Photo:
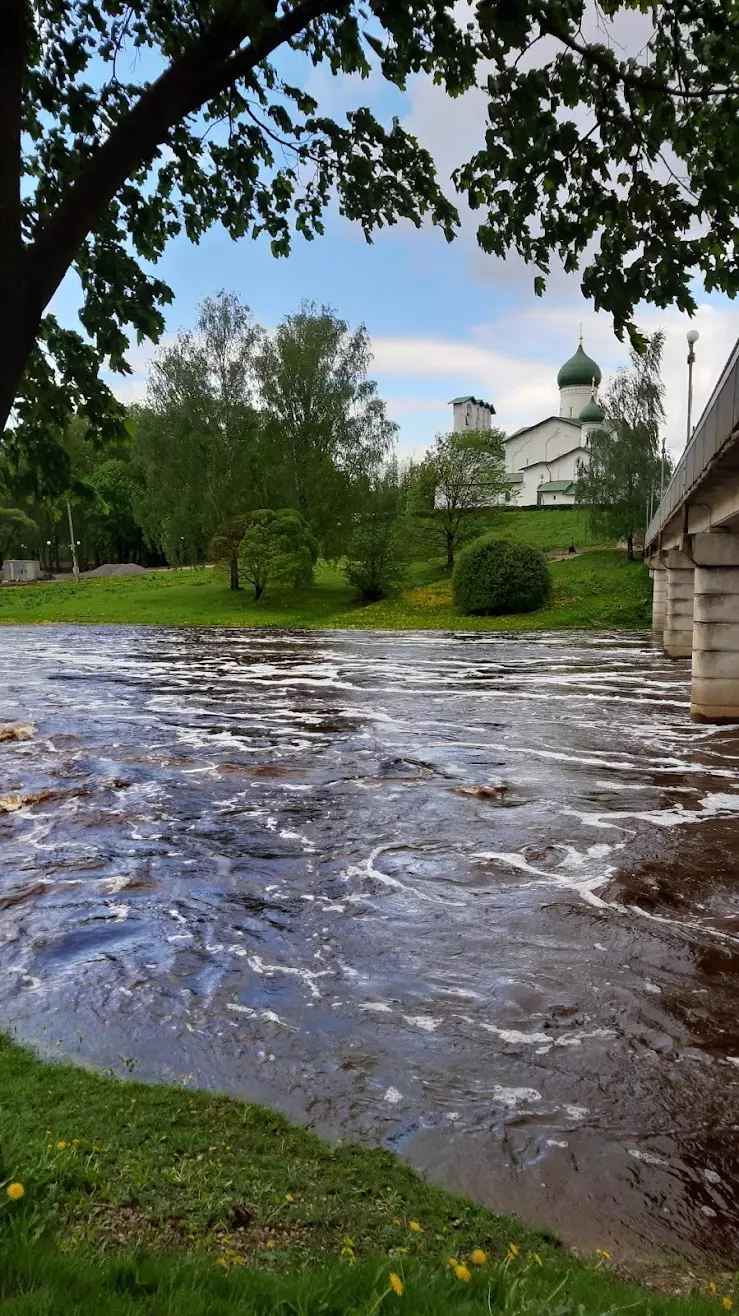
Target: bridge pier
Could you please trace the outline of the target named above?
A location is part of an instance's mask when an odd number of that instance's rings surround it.
[[[720,531],[693,536],[691,557],[696,561],[691,696],[691,716],[694,721],[713,723],[739,723],[739,536]]]
[[[651,565],[650,573],[653,584],[652,615],[652,629],[656,631],[663,631],[665,627],[667,598],[667,570],[659,563]]]
[[[663,641],[665,653],[672,658],[691,657],[693,645],[694,563],[679,550],[671,550],[664,555],[665,573],[667,580],[666,612],[665,617]]]

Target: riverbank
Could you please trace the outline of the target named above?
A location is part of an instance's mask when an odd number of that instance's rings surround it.
[[[0,1102],[2,1110],[2,1204],[0,1208],[0,1296],[8,1313],[93,1312],[103,1303],[110,1316],[132,1312],[196,1314],[227,1312],[365,1313],[394,1310],[412,1313],[487,1312],[569,1314],[624,1310],[694,1316],[731,1308],[735,1295],[728,1275],[704,1275],[686,1297],[667,1297],[621,1282],[617,1258],[603,1252],[582,1260],[570,1254],[552,1238],[429,1185],[389,1153],[326,1143],[264,1108],[181,1087],[124,1082],[66,1065],[45,1063],[6,1039],[0,1039]],[[660,1263],[659,1277],[662,1290],[688,1289],[685,1267]]]
[[[0,590],[0,624],[54,623],[231,626],[276,626],[284,628],[514,630],[641,628],[651,624],[651,587],[646,569],[639,562],[628,563],[626,554],[613,549],[596,549],[551,563],[552,595],[547,606],[533,613],[491,618],[461,617],[453,607],[450,580],[429,564],[415,564],[406,587],[398,597],[367,605],[359,605],[341,570],[321,562],[312,587],[304,591],[270,590],[257,602],[249,590],[229,591],[225,572],[215,568],[154,572],[139,576],[8,587]]]

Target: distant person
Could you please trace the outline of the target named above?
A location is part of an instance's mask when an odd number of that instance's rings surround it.
[[[571,554],[576,554],[576,549],[574,539],[574,537],[572,537],[569,544],[568,553]]]

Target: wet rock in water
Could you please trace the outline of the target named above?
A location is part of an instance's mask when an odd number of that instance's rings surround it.
[[[33,739],[36,733],[36,729],[34,725],[30,723],[22,723],[9,726],[0,727],[0,743],[11,741],[23,741]]]
[[[50,789],[27,793],[10,793],[0,797],[0,813],[12,813],[29,806],[86,794],[87,790],[83,789],[68,791],[58,791]]]
[[[471,786],[452,788],[455,794],[470,796],[481,799],[500,799],[504,797],[508,789],[507,785],[497,785],[493,786]]]

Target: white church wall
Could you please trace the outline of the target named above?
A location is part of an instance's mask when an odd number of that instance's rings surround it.
[[[560,389],[560,416],[576,420],[584,407],[592,398],[592,385],[567,387]]]
[[[555,493],[542,493],[539,497],[539,502],[542,507],[549,506],[569,506],[574,505],[575,501],[574,493],[557,492]]]
[[[540,461],[552,462],[557,460],[560,456],[578,445],[580,441],[580,431],[571,425],[562,425],[557,417],[553,417],[533,427],[531,431],[519,436],[514,436],[506,442],[506,467],[511,471],[519,471]]]

